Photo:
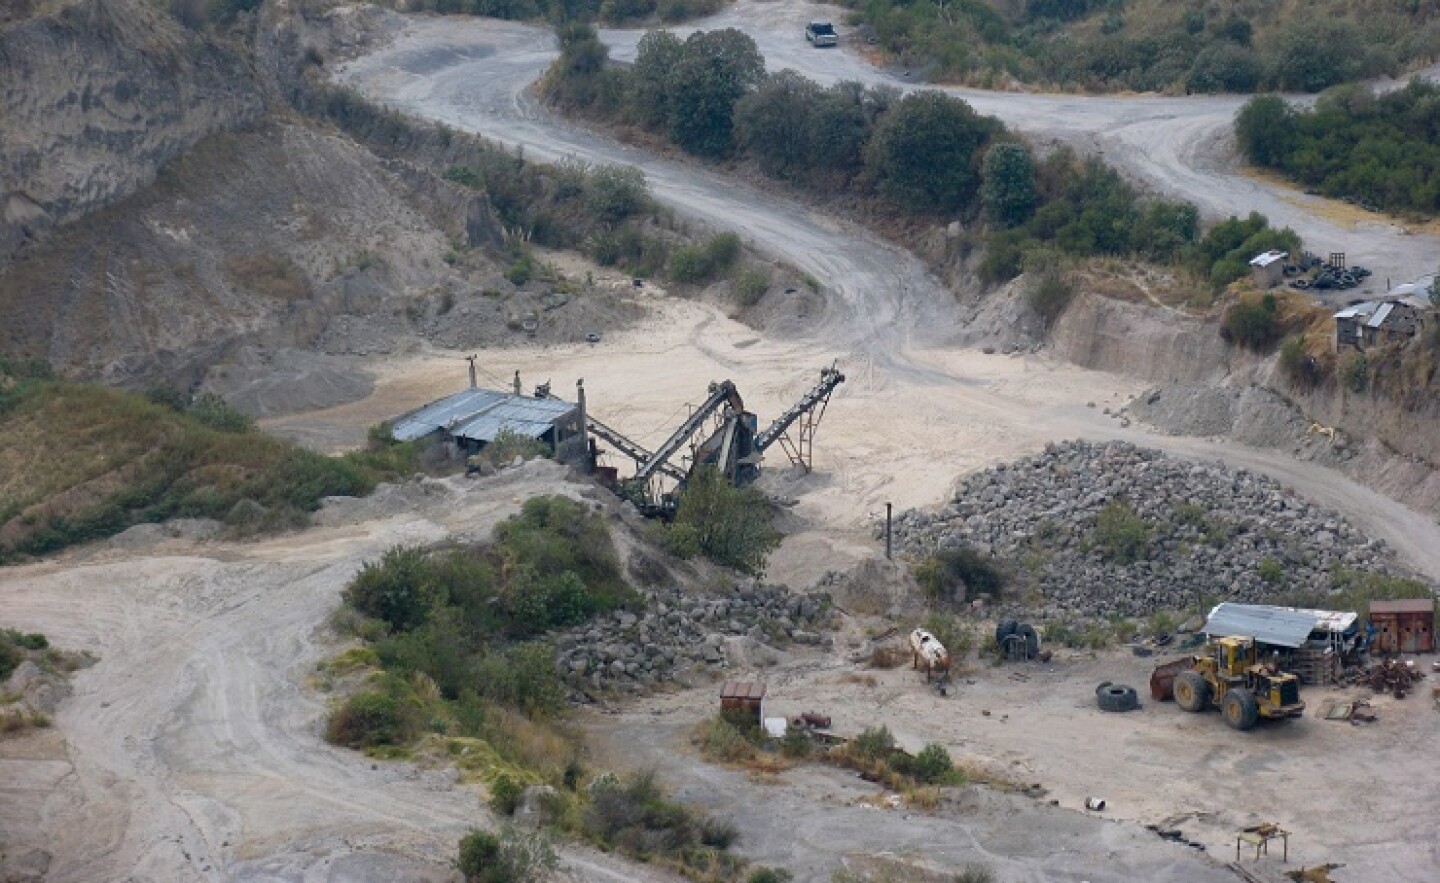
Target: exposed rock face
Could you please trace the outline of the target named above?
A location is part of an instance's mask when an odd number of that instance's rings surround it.
[[[1268,478],[1217,464],[1180,460],[1122,442],[1100,444],[1074,442],[1048,446],[1045,453],[972,475],[959,486],[954,501],[939,513],[905,512],[894,524],[899,547],[918,557],[946,547],[973,546],[1016,571],[1018,581],[1043,596],[1043,614],[1053,618],[1076,619],[1193,608],[1202,597],[1261,603],[1280,601],[1295,593],[1323,594],[1355,573],[1382,573],[1395,569],[1393,554],[1382,541],[1368,539],[1337,514],[1314,506]],[[1095,530],[1102,510],[1121,499],[1144,525],[1144,547],[1127,562]]]
[[[187,29],[140,0],[80,0],[15,23],[0,32],[0,170],[0,267],[20,249],[52,228],[122,199],[151,183],[162,166],[210,134],[241,128],[259,119],[265,108],[241,55]]]
[[[1229,348],[1216,332],[1215,323],[1161,308],[1127,303],[1088,293],[1079,294],[1052,329],[1050,344],[1056,355],[1079,366],[1157,381],[1217,381],[1229,372]]]

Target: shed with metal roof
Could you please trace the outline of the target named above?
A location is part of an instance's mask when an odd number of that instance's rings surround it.
[[[391,430],[392,439],[402,442],[417,440],[435,434],[454,442],[467,452],[474,453],[506,432],[541,441],[549,445],[561,462],[576,462],[584,456],[585,441],[581,413],[577,404],[551,398],[538,398],[472,387],[430,403],[394,421]]]
[[[1211,610],[1203,631],[1211,637],[1235,636],[1253,638],[1258,644],[1295,649],[1303,646],[1317,626],[1317,618],[1310,613],[1292,609],[1222,602]]]

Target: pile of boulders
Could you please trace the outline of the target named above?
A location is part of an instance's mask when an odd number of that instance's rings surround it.
[[[646,591],[644,610],[614,612],[554,637],[557,665],[566,682],[576,690],[614,690],[637,693],[663,683],[683,679],[697,669],[722,670],[727,667],[729,638],[746,637],[770,646],[824,644],[830,639],[821,632],[830,625],[834,612],[829,596],[822,593],[794,594],[783,587],[747,582],[738,583],[728,594],[701,595],[674,587]]]
[[[974,474],[960,484],[951,503],[938,512],[908,511],[894,525],[898,548],[917,560],[946,547],[969,546],[994,557],[1013,577],[1001,609],[1021,612],[1015,599],[1038,594],[1045,606],[1037,612],[1047,619],[1080,619],[1191,609],[1203,598],[1270,604],[1294,595],[1329,591],[1347,573],[1395,572],[1394,556],[1383,541],[1363,535],[1336,513],[1314,506],[1269,478],[1219,464],[1177,459],[1123,442],[1070,442],[1047,446],[1044,453]],[[1144,540],[1140,552],[1120,556],[1096,528],[1103,510],[1117,499],[1131,521],[1142,519]]]

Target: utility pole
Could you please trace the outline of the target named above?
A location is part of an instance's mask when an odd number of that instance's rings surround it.
[[[885,505],[886,509],[885,536],[885,556],[887,560],[892,560],[892,503],[887,501]]]
[[[478,355],[473,354],[465,358],[469,365],[469,384],[472,389],[478,387],[477,376],[477,368],[476,363]]]

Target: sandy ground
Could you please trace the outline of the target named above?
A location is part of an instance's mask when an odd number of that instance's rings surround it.
[[[635,746],[692,800],[735,815],[747,852],[798,870],[802,878],[822,880],[841,855],[891,852],[952,869],[977,860],[994,866],[1001,880],[1178,880],[1235,879],[1208,869],[1193,850],[1116,819],[1181,830],[1187,840],[1205,844],[1205,861],[1233,861],[1237,829],[1262,822],[1277,822],[1291,832],[1288,868],[1332,862],[1347,865],[1336,881],[1432,880],[1440,861],[1440,798],[1429,775],[1416,775],[1440,746],[1440,733],[1427,682],[1421,692],[1398,701],[1360,688],[1307,690],[1303,696],[1311,706],[1305,717],[1237,735],[1216,714],[1186,715],[1171,702],[1149,702],[1146,684],[1154,661],[1112,651],[1099,656],[1062,650],[1052,664],[975,665],[942,699],[909,667],[880,672],[849,663],[843,641],[830,658],[795,660],[760,674],[769,681],[766,716],[791,716],[811,710],[834,716],[833,731],[847,736],[884,723],[909,751],[939,741],[960,761],[1021,785],[1037,783],[1048,789],[1041,799],[1005,794],[962,794],[934,815],[869,807],[877,789],[843,772],[808,764],[758,784],[750,773],[698,764],[689,740],[697,723],[715,713],[712,689],[647,699],[620,716],[596,716],[589,724],[598,741],[635,756]],[[1142,710],[1118,715],[1096,710],[1093,689],[1102,679],[1134,685],[1142,691]],[[1372,698],[1380,722],[1361,726],[1318,717],[1333,700]],[[1277,842],[1275,855],[1257,867],[1269,879],[1282,868]],[[1106,799],[1105,813],[1081,813],[1091,795]]]

